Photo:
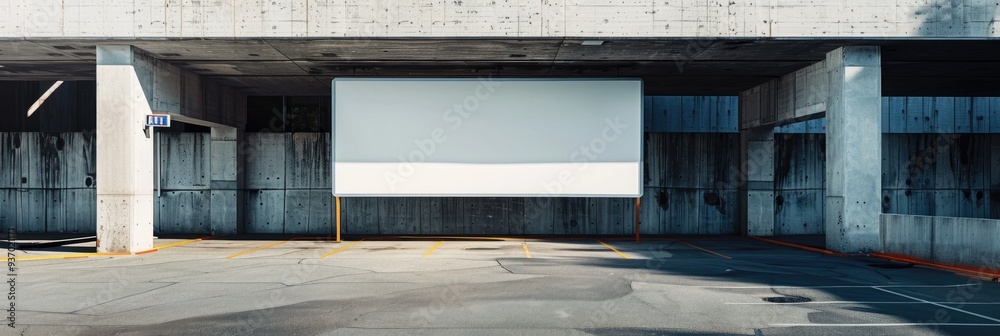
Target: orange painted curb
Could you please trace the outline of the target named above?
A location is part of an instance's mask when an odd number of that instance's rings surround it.
[[[878,253],[871,253],[870,256],[894,261],[903,262],[925,266],[950,271],[961,272],[969,274],[986,276],[996,281],[1000,276],[1000,271],[996,271],[992,272],[988,271],[978,270],[966,267],[949,265],[927,261],[908,256],[894,254]]]
[[[823,249],[797,244],[786,242],[765,238],[753,236],[750,236],[750,238],[773,244],[796,248],[830,255],[839,256],[851,256],[849,255],[829,250]]]

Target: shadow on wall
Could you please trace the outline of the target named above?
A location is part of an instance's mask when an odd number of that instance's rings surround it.
[[[913,35],[935,37],[997,37],[996,24],[997,10],[1000,6],[1000,2],[994,1],[954,0],[937,0],[916,9],[910,16],[917,18],[920,24]]]

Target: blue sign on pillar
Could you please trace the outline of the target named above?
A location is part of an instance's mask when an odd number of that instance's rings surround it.
[[[146,116],[146,126],[151,127],[170,127],[170,115],[166,114],[151,114]]]

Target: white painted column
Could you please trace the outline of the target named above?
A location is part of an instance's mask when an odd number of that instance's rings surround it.
[[[741,137],[746,151],[742,161],[743,170],[746,174],[746,210],[747,230],[746,234],[750,236],[771,236],[775,235],[774,228],[774,137],[773,126],[764,126],[743,131]]]
[[[849,253],[881,251],[879,235],[879,216],[881,209],[881,84],[880,51],[878,47],[852,46],[839,48],[827,54],[826,61],[830,82],[826,118],[826,199],[825,210],[826,244],[828,249]]]
[[[211,127],[211,134],[211,226],[212,234],[218,235],[242,233],[244,220],[243,169],[242,151],[243,131],[233,127]]]
[[[139,77],[132,64],[133,53],[131,46],[97,46],[96,88],[97,98],[96,117],[97,133],[96,137],[97,223],[98,252],[139,252],[153,249],[153,190],[154,182],[153,139],[144,133],[144,116],[152,112]]]

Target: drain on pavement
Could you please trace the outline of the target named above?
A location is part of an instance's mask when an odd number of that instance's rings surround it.
[[[798,296],[779,296],[777,297],[767,297],[762,299],[765,301],[775,303],[799,303],[808,302],[812,300],[806,297]]]
[[[868,264],[869,267],[873,267],[887,269],[899,269],[910,268],[914,266],[914,264],[904,263],[871,263],[873,264]]]

